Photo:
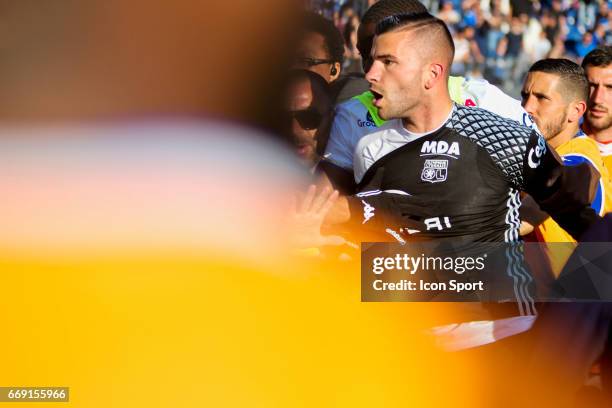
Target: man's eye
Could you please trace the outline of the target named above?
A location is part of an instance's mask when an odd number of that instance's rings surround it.
[[[384,59],[383,61],[384,65],[388,65],[387,66],[392,64],[393,62],[393,61],[388,59]]]

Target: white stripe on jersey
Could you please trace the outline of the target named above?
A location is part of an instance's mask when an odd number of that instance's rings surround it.
[[[612,143],[603,143],[597,142],[601,155],[604,157],[612,155]]]
[[[508,210],[506,214],[505,221],[508,226],[504,234],[504,240],[506,243],[515,242],[519,241],[519,236],[520,222],[519,211],[521,203],[520,196],[519,192],[515,189],[510,189],[508,193],[509,199],[508,197],[507,206]]]

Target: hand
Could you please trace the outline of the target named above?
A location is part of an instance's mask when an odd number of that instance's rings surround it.
[[[298,248],[318,247],[326,245],[341,245],[345,243],[344,237],[336,236],[323,236],[321,233],[321,227],[326,216],[338,198],[338,192],[328,187],[323,188],[318,194],[315,186],[311,185],[308,189],[305,195],[298,204],[296,200],[293,204],[290,215],[291,231],[291,240],[293,247]]]

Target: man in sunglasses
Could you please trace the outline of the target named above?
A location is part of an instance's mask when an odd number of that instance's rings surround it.
[[[309,168],[313,168],[318,162],[326,146],[332,117],[332,102],[328,84],[319,74],[306,70],[293,70],[290,75],[286,105],[286,121],[285,130],[288,136],[292,139],[298,156]]]

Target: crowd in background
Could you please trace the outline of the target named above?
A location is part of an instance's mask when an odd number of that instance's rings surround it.
[[[430,12],[446,22],[454,38],[456,50],[452,73],[470,78],[483,78],[499,86],[506,92],[515,97],[519,96],[521,83],[530,65],[536,61],[545,58],[567,58],[577,62],[599,45],[612,44],[612,1],[602,0],[423,0]],[[333,21],[344,37],[346,48],[344,72],[357,72],[361,70],[360,57],[356,47],[357,35],[356,31],[363,13],[376,0],[310,0],[308,7]]]

